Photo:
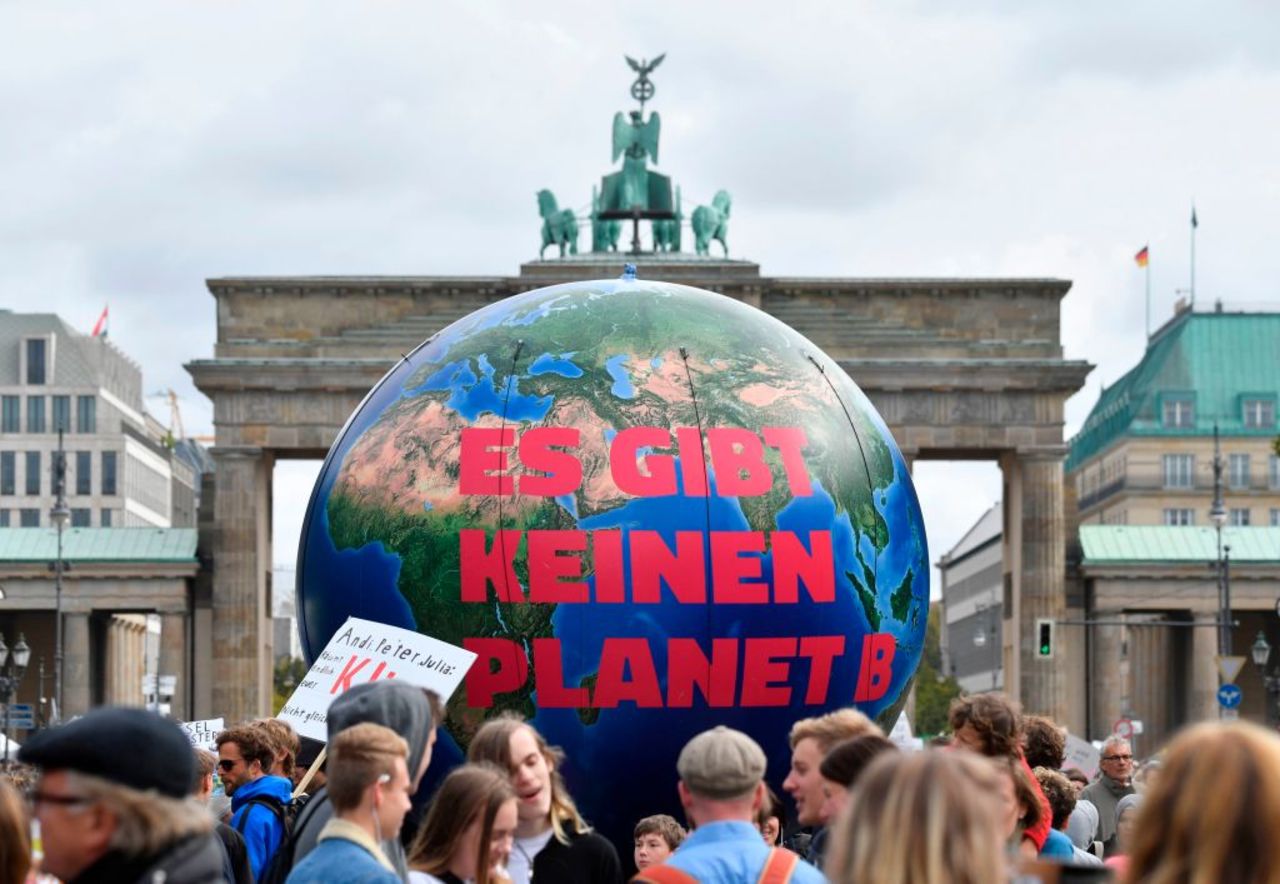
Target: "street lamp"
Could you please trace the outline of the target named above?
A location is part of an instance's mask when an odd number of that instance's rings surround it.
[[[0,670],[6,670],[0,677],[0,695],[5,705],[4,728],[5,749],[4,753],[5,763],[9,761],[10,733],[10,710],[13,698],[24,675],[30,659],[31,650],[25,641],[24,635],[20,632],[18,639],[11,652],[4,639],[3,634],[0,634]]]
[[[55,563],[55,630],[54,681],[55,714],[51,723],[57,723],[63,711],[63,628],[62,601],[63,575],[65,568],[63,557],[63,533],[71,518],[71,513],[65,497],[66,463],[63,442],[63,431],[60,427],[58,434],[58,448],[56,452],[54,472],[55,484],[55,502],[50,515],[57,532],[57,553]]]
[[[1280,694],[1280,672],[1273,671],[1269,675],[1266,668],[1271,653],[1272,647],[1267,641],[1263,632],[1259,631],[1255,640],[1251,647],[1251,654],[1253,662],[1257,666],[1267,694],[1266,717],[1268,724],[1274,723],[1276,719],[1273,714],[1274,697]]]
[[[1219,617],[1219,656],[1224,657],[1232,655],[1232,625],[1229,573],[1229,546],[1223,546],[1222,531],[1227,521],[1227,513],[1223,499],[1223,462],[1220,449],[1218,424],[1214,424],[1214,454],[1213,463],[1214,485],[1214,495],[1209,515],[1216,531],[1217,551],[1216,563],[1218,583]]]

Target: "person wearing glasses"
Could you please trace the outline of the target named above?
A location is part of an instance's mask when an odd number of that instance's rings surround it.
[[[219,756],[218,767],[225,791],[232,799],[231,826],[243,836],[248,852],[251,869],[255,879],[259,878],[279,848],[286,834],[286,809],[291,801],[293,785],[289,779],[267,773],[275,762],[275,746],[261,727],[254,723],[246,723],[220,732],[215,739]]]
[[[152,712],[135,708],[100,707],[69,723],[38,732],[19,750],[19,760],[40,767],[41,775],[30,798],[33,814],[40,824],[44,854],[41,871],[68,883],[166,881],[172,884],[211,884],[224,881],[222,856],[209,814],[188,798],[196,770],[190,743],[180,727]]]
[[[1080,797],[1093,803],[1098,811],[1099,823],[1093,840],[1111,842],[1116,831],[1116,810],[1121,799],[1136,792],[1132,779],[1134,760],[1130,743],[1121,737],[1113,736],[1106,740],[1103,746],[1100,767],[1101,773],[1098,779],[1083,790]]]

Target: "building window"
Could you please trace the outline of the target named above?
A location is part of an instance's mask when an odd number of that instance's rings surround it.
[[[84,434],[96,433],[96,398],[92,396],[78,396],[77,401],[77,432]]]
[[[1276,455],[1269,456],[1269,484],[1272,489],[1280,489],[1280,456]]]
[[[91,510],[87,508],[73,508],[71,511],[71,520],[70,525],[74,528],[87,528],[91,526]]]
[[[101,527],[107,528],[112,526],[112,509],[101,509],[100,520]]]
[[[10,527],[10,511],[7,509],[0,509],[0,528],[6,528]]]
[[[1243,400],[1243,422],[1245,428],[1255,429],[1270,428],[1275,425],[1275,401],[1271,399],[1252,398]]]
[[[27,422],[27,433],[45,433],[45,396],[29,396],[27,402],[28,407]]]
[[[1194,455],[1189,454],[1163,455],[1164,479],[1165,488],[1191,488],[1194,465]]]
[[[41,457],[39,452],[26,452],[26,462],[25,491],[27,495],[39,495],[41,491]]]
[[[1247,508],[1233,508],[1229,510],[1229,516],[1228,523],[1232,526],[1242,527],[1250,525],[1250,510]]]
[[[26,340],[26,354],[27,358],[26,371],[27,376],[26,383],[32,385],[44,385],[47,381],[47,341],[39,338]]]
[[[1163,512],[1165,526],[1187,526],[1194,525],[1194,510],[1190,508],[1166,508]]]
[[[75,494],[80,495],[88,495],[92,493],[91,481],[92,469],[92,452],[76,452],[76,477]]]
[[[1194,426],[1194,402],[1188,399],[1174,398],[1163,400],[1163,426],[1170,428],[1190,428]]]
[[[1229,468],[1228,475],[1228,483],[1230,488],[1240,489],[1249,487],[1249,464],[1250,456],[1246,454],[1230,454],[1228,464]]]
[[[20,521],[20,527],[27,528],[36,528],[40,527],[40,510],[33,508],[24,508],[19,511]]]
[[[52,399],[52,430],[56,432],[61,431],[68,434],[71,430],[70,417],[70,396],[64,395],[54,395]]]
[[[16,456],[15,452],[0,452],[0,495],[12,495],[16,493]]]
[[[101,491],[102,495],[117,495],[117,453],[112,451],[102,452],[102,464]]]
[[[0,417],[0,431],[7,433],[20,433],[20,397],[16,395],[3,395],[2,400],[2,417]]]
[[[1280,508],[1270,508],[1270,525],[1273,527],[1280,527]]]

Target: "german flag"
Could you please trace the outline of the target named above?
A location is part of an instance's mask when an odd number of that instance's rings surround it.
[[[1148,266],[1149,262],[1149,249],[1147,245],[1144,245],[1141,250],[1138,251],[1134,257],[1136,264],[1140,267],[1144,268]]]

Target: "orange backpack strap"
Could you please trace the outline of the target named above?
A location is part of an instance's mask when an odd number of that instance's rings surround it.
[[[657,864],[637,873],[631,880],[631,884],[698,884],[697,879],[685,872],[677,868],[663,864]]]
[[[757,884],[788,884],[799,862],[799,855],[787,849],[775,847],[772,850],[759,879]]]

